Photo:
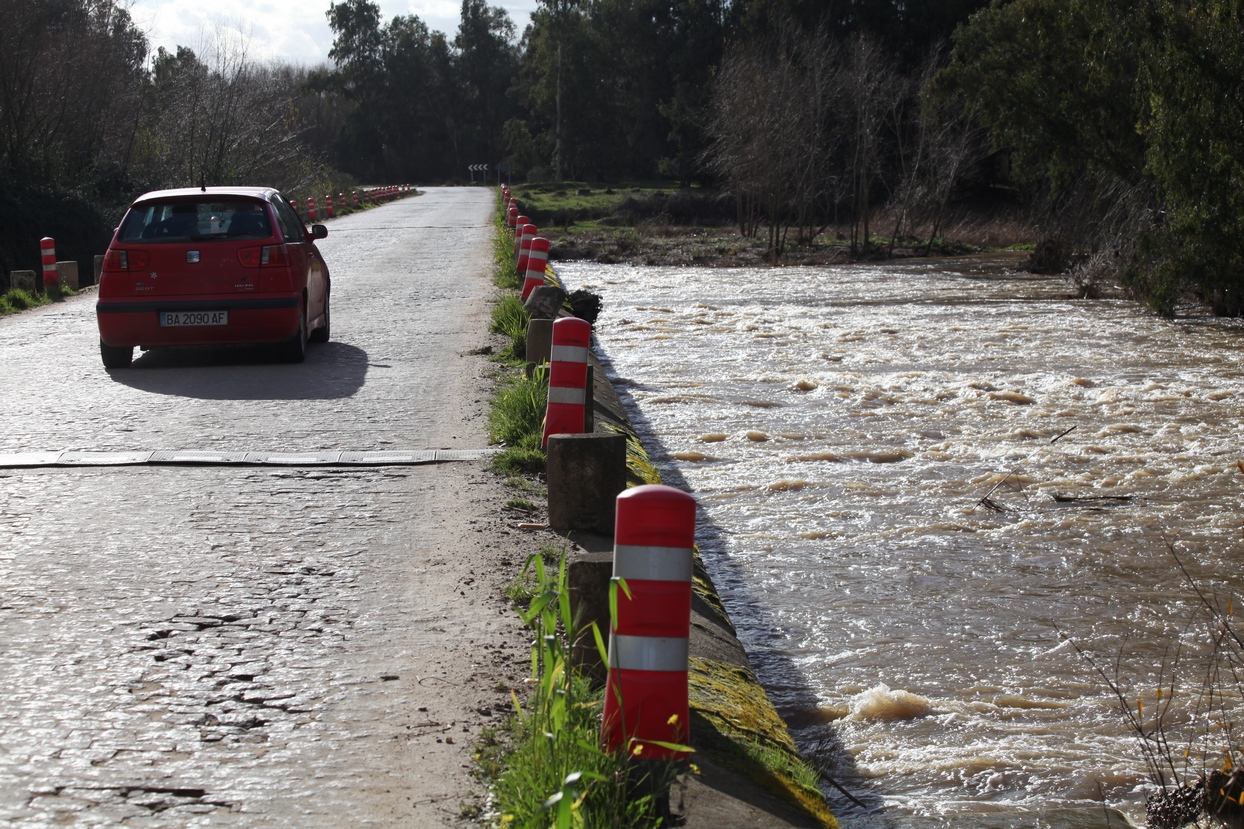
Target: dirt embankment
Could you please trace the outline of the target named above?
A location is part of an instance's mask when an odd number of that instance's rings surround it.
[[[857,227],[854,233],[847,219],[813,227],[782,229],[778,256],[774,255],[767,226],[758,225],[750,235],[741,232],[737,204],[731,194],[703,189],[597,188],[583,187],[576,191],[535,188],[517,193],[522,210],[552,243],[551,260],[591,260],[599,263],[668,266],[748,267],[774,265],[821,265],[922,256],[949,256],[1019,247],[1033,248],[1038,230],[1026,218],[1013,212],[964,208],[945,218],[936,234],[929,222],[896,221],[896,216],[882,209],[870,219],[869,241],[865,243]]]

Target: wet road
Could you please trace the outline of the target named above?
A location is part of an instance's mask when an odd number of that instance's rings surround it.
[[[521,670],[509,656],[524,656],[513,613],[501,604],[500,589],[523,554],[497,518],[505,494],[480,460],[437,465],[375,468],[137,467],[0,470],[0,824],[16,826],[444,826],[478,803],[469,768],[472,737],[498,713]],[[144,353],[129,370],[106,372],[99,363],[93,293],[0,321],[0,453],[63,450],[353,451],[484,448],[484,411],[490,251],[491,191],[442,189],[332,222],[322,248],[333,278],[333,342],[311,346],[305,365],[281,365],[256,352]]]

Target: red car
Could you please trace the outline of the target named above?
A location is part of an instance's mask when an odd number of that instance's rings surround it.
[[[313,242],[328,235],[324,225],[313,225],[310,234],[287,199],[275,189],[254,187],[209,187],[150,192],[133,202],[115,232],[103,262],[97,307],[102,362],[106,368],[126,368],[131,362],[135,345],[145,349],[163,346],[278,343],[282,358],[290,362],[304,361],[307,342],[326,342],[330,332],[330,280],[327,265]]]

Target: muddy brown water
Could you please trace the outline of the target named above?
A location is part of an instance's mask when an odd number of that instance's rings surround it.
[[[1172,549],[1207,595],[1224,601],[1239,593],[1244,442],[1244,326],[1207,318],[1157,319],[1133,302],[1070,299],[1065,281],[1016,272],[1017,256],[875,265],[749,270],[558,264],[564,283],[600,293],[605,307],[596,329],[600,353],[668,478],[688,487],[699,500],[703,552],[762,680],[808,754],[868,806],[863,810],[826,787],[846,827],[1047,826],[1056,829],[1141,822],[1148,779],[1142,754],[1108,687],[1071,641],[1118,675],[1128,697],[1150,699],[1176,646],[1183,649],[1173,727],[1195,721],[1193,696],[1207,647],[1196,598],[1176,564]]]

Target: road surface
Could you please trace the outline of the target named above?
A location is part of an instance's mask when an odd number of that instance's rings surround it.
[[[506,490],[480,459],[428,465],[350,468],[286,466],[138,466],[0,469],[0,824],[171,827],[418,827],[456,824],[482,803],[470,769],[471,743],[481,727],[498,721],[525,667],[525,638],[501,594],[530,546],[503,518]],[[487,357],[493,197],[485,188],[438,189],[329,223],[330,237],[320,244],[332,273],[333,336],[298,366],[271,362],[265,353],[212,350],[142,354],[130,369],[107,372],[99,360],[92,293],[0,321],[0,454],[61,451],[323,452],[486,448]]]

